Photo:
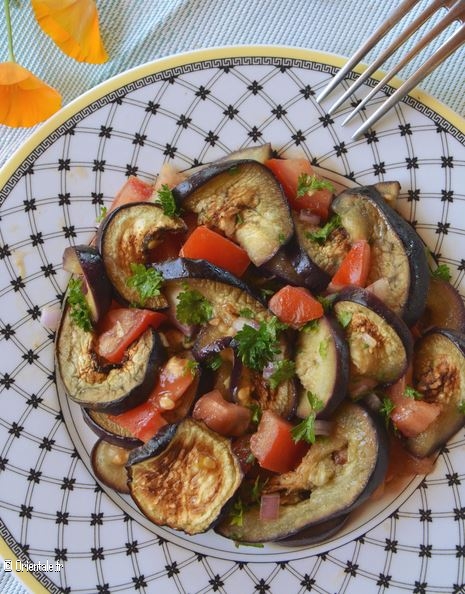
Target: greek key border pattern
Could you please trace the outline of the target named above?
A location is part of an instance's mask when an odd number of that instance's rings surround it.
[[[122,98],[129,93],[154,83],[175,78],[181,75],[213,68],[233,68],[237,66],[247,66],[254,65],[287,68],[292,67],[335,75],[339,69],[331,65],[307,60],[288,58],[264,56],[229,57],[193,62],[151,74],[131,82],[101,97],[75,114],[68,120],[57,128],[34,149],[17,169],[0,192],[0,208],[10,192],[39,156],[46,150],[59,138],[88,116],[112,102]],[[423,114],[454,137],[461,144],[465,146],[465,135],[442,116],[432,109],[412,97],[408,96],[401,101]],[[366,83],[373,86],[378,82],[370,78]],[[354,80],[358,75],[354,73],[349,73],[348,78]],[[393,92],[392,87],[387,92]]]

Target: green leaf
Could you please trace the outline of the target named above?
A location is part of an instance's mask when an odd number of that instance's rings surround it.
[[[347,328],[351,321],[352,317],[352,312],[340,310],[337,313],[337,319],[340,324],[343,328]]]
[[[332,192],[336,191],[335,190],[334,185],[328,180],[320,178],[315,175],[310,175],[306,173],[301,173],[298,178],[297,192],[297,196],[300,197],[310,194],[318,190],[326,189]]]
[[[85,331],[91,331],[92,329],[91,312],[82,288],[82,280],[78,278],[71,278],[68,285],[67,297],[67,301],[70,307],[70,316],[76,325]]]
[[[241,499],[237,499],[231,508],[229,515],[229,519],[230,525],[243,526],[244,505]]]
[[[190,289],[186,287],[183,291],[179,293],[177,300],[176,311],[176,316],[179,321],[185,324],[202,324],[207,322],[213,317],[213,306],[197,289]]]
[[[311,444],[315,443],[316,438],[315,431],[315,421],[317,412],[321,410],[324,405],[321,399],[319,399],[316,395],[309,391],[308,391],[306,395],[312,409],[312,411],[307,418],[297,425],[290,431],[294,441],[305,441]]]
[[[100,212],[96,219],[96,222],[100,223],[106,217],[107,213],[108,210],[106,206],[102,206],[100,210]]]
[[[449,282],[452,277],[449,266],[445,264],[439,264],[436,269],[431,272],[431,276],[436,279],[443,280]]]
[[[132,275],[127,278],[126,282],[127,286],[134,289],[138,293],[139,299],[138,305],[143,306],[149,299],[160,295],[160,290],[164,280],[162,273],[151,267],[147,267],[143,264],[131,263],[130,268]]]
[[[380,408],[379,411],[382,416],[384,416],[386,425],[387,426],[389,425],[390,417],[395,407],[395,406],[391,399],[387,397],[384,397]]]
[[[341,227],[341,220],[339,215],[333,215],[326,224],[322,227],[314,231],[309,231],[305,233],[305,237],[321,245],[325,243],[328,239],[331,233],[336,229]]]
[[[279,347],[278,338],[278,332],[285,327],[277,318],[273,318],[268,322],[260,322],[258,329],[247,324],[235,334],[235,339],[238,345],[238,353],[243,363],[251,369],[258,371],[262,371],[266,364],[273,360],[275,355],[281,352]]]
[[[222,365],[223,364],[223,360],[220,354],[218,353],[217,353],[208,358],[207,365],[212,371],[217,371]]]
[[[419,400],[423,399],[423,395],[412,387],[410,386],[406,386],[406,387],[403,394],[405,397],[411,398],[415,400]]]
[[[172,191],[167,184],[163,184],[157,192],[157,199],[155,200],[155,204],[160,205],[165,215],[174,218],[179,216],[180,212],[178,208]]]
[[[295,373],[295,362],[287,359],[283,359],[276,362],[274,370],[269,379],[269,383],[272,390],[274,390],[283,382],[294,377]]]

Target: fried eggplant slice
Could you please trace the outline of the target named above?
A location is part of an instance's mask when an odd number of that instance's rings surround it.
[[[249,543],[275,541],[292,538],[293,545],[302,531],[301,545],[306,544],[306,537],[314,543],[318,528],[345,516],[365,501],[379,485],[384,478],[388,462],[388,449],[386,429],[377,417],[362,405],[346,401],[339,407],[333,419],[333,428],[330,436],[317,439],[294,471],[271,477],[264,486],[263,493],[280,493],[279,515],[277,519],[260,520],[260,503],[245,504],[241,522],[235,522],[232,516],[225,518],[216,528],[216,533],[236,541]]]
[[[166,301],[161,293],[142,300],[140,291],[128,282],[133,274],[132,265],[146,264],[150,253],[163,241],[167,234],[184,232],[186,228],[184,221],[180,217],[168,217],[159,206],[153,203],[144,202],[127,204],[116,209],[109,214],[100,225],[97,236],[98,248],[103,259],[107,274],[120,300],[126,304],[135,304],[152,309],[159,309],[166,306]]]
[[[156,437],[143,446],[131,452],[128,462],[129,487],[132,498],[146,517],[157,525],[164,526],[183,531],[190,535],[205,532],[219,519],[225,506],[233,496],[242,481],[242,473],[240,465],[232,450],[230,441],[210,430],[202,423],[189,418],[176,425],[170,425],[162,429]]]
[[[301,380],[298,399],[297,415],[302,418],[306,418],[312,411],[308,392],[321,403],[321,409],[316,411],[319,418],[327,418],[345,398],[349,376],[349,348],[341,325],[330,315],[326,315],[300,331],[297,341],[295,360],[297,377]]]
[[[414,455],[421,458],[431,455],[443,446],[465,423],[464,405],[465,399],[465,335],[453,330],[435,328],[426,333],[415,345],[413,361],[413,376],[414,388],[422,395],[424,400],[439,405],[440,409],[439,416],[421,433],[415,437],[411,437],[406,440],[406,447]]]
[[[445,280],[431,277],[427,296],[426,307],[417,325],[418,329],[423,333],[434,327],[446,328],[460,332],[465,334],[465,305],[461,296],[457,289],[449,282]]]
[[[343,290],[338,294],[334,303],[334,312],[341,324],[345,328],[346,338],[349,345],[350,359],[350,372],[349,391],[352,396],[361,396],[357,391],[360,385],[364,385],[373,387],[378,384],[387,385],[394,383],[404,374],[412,358],[413,342],[411,334],[405,323],[379,299],[365,289],[349,288]]]
[[[239,244],[247,253],[251,261],[258,267],[272,258],[279,248],[289,240],[293,233],[293,225],[288,205],[280,185],[274,175],[267,167],[255,160],[239,160],[235,161],[217,162],[195,174],[179,184],[173,190],[173,194],[184,209],[195,212],[198,216],[198,222],[219,230],[227,237]]]
[[[121,364],[101,366],[94,351],[95,333],[85,331],[72,321],[68,307],[64,313],[58,330],[55,353],[58,370],[68,396],[74,401],[87,408],[115,414],[120,413],[144,401],[154,386],[157,370],[165,358],[165,351],[158,333],[149,327],[127,350],[125,358]]]
[[[367,284],[371,284],[382,277],[388,280],[388,287],[384,300],[389,307],[403,318],[407,325],[413,325],[421,316],[425,307],[430,276],[425,246],[419,236],[410,224],[384,200],[374,185],[360,188],[348,189],[337,196],[332,203],[332,209],[340,218],[343,226],[348,233],[352,242],[361,239],[367,240],[371,248],[371,261]]]
[[[104,440],[98,440],[94,445],[92,449],[90,458],[93,472],[98,480],[108,487],[115,490],[120,493],[129,494],[129,489],[127,482],[128,478],[127,475],[126,466],[130,450],[126,448],[112,444]]]

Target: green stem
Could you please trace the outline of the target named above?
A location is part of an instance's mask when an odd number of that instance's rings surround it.
[[[9,61],[16,62],[13,45],[13,37],[12,33],[11,20],[9,0],[4,0],[4,7],[6,24],[8,43]]]

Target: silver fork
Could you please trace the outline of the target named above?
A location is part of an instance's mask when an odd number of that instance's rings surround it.
[[[328,110],[329,115],[334,113],[380,66],[389,57],[438,10],[444,7],[449,9],[443,18],[428,32],[415,45],[376,85],[355,108],[341,124],[344,125],[353,118],[383,86],[394,77],[407,63],[456,20],[462,21],[462,25],[445,41],[437,51],[422,64],[420,68],[405,81],[353,134],[351,138],[358,139],[376,122],[413,89],[441,63],[462,45],[465,41],[465,0],[433,0],[431,4],[415,18],[412,22],[379,56],[332,106]],[[386,20],[355,53],[317,97],[317,102],[321,102],[344,78],[377,43],[417,4],[420,0],[403,0],[399,6],[390,14]]]

